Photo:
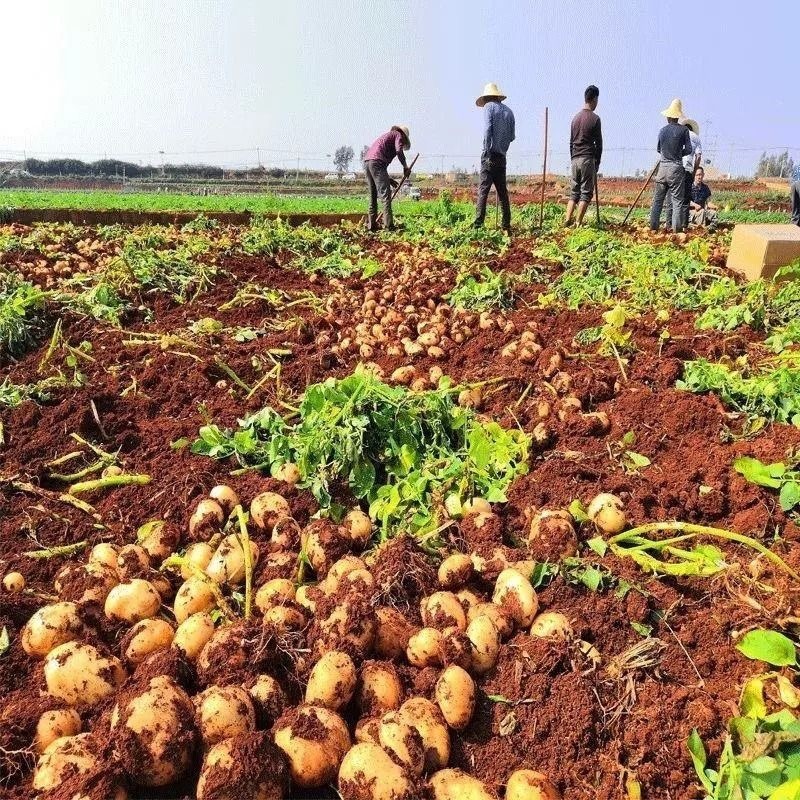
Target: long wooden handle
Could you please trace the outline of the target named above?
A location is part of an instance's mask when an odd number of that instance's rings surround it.
[[[630,208],[629,209],[624,219],[622,225],[626,224],[632,212],[649,184],[660,164],[660,161],[655,165]]]
[[[391,196],[391,202],[393,202],[395,198],[404,184],[406,180],[406,175],[404,174]],[[419,153],[417,153],[411,163],[409,167],[409,175],[411,172],[416,162],[419,157]],[[384,213],[382,209],[377,217],[376,221],[382,221]]]

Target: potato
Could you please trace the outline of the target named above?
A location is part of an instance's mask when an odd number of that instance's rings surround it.
[[[441,769],[430,777],[429,785],[433,793],[433,800],[496,800],[496,796],[479,780],[458,769]]]
[[[264,625],[270,625],[277,633],[285,633],[291,631],[302,631],[306,626],[307,622],[305,617],[299,609],[291,606],[275,606],[267,611],[263,620]]]
[[[192,614],[182,621],[173,635],[172,646],[184,653],[189,660],[195,660],[214,633],[215,627],[211,615],[205,611]]]
[[[261,586],[256,593],[255,600],[256,607],[263,613],[276,606],[280,606],[294,601],[296,592],[295,585],[293,581],[287,579],[277,578],[268,581]]]
[[[206,672],[212,670],[219,664],[231,669],[243,667],[247,664],[250,651],[247,645],[247,630],[242,622],[232,624],[225,624],[217,628],[196,659],[197,667],[201,680]]]
[[[56,740],[63,737],[72,737],[81,732],[82,724],[79,714],[73,708],[62,708],[44,712],[40,717],[37,723],[34,741],[34,748],[37,753],[41,754]]]
[[[563,557],[572,557],[577,552],[578,544],[573,518],[569,511],[558,509],[559,510],[543,509],[533,515],[529,531],[528,542],[529,547],[533,547],[538,540],[542,540],[545,545],[556,545],[560,546],[560,552],[553,554]]]
[[[463,730],[468,726],[474,713],[476,701],[476,687],[474,681],[464,669],[455,665],[450,665],[442,673],[435,686],[435,695],[436,701],[448,725],[455,730]]]
[[[89,557],[89,563],[97,563],[117,570],[118,566],[118,551],[116,547],[109,543],[99,543],[92,548]]]
[[[325,577],[334,564],[346,554],[353,544],[343,529],[327,519],[318,519],[313,521],[303,529],[301,536],[302,545],[312,567],[318,576]]]
[[[206,569],[206,574],[218,584],[239,585],[245,581],[245,554],[243,541],[239,534],[231,534],[223,539]],[[252,564],[255,565],[259,556],[259,549],[256,543],[251,540],[249,544]]]
[[[450,738],[448,728],[440,710],[435,704],[425,698],[415,697],[406,701],[397,713],[400,719],[416,729],[421,736],[425,753],[425,771],[432,771],[444,768],[448,763],[450,756]]]
[[[454,664],[461,667],[466,670],[471,669],[473,660],[473,649],[470,641],[467,637],[465,632],[456,627],[451,627],[442,630],[442,643],[441,647],[442,661],[443,666]]]
[[[402,685],[396,671],[392,665],[378,662],[367,662],[362,666],[360,674],[357,695],[357,701],[362,713],[375,714],[382,714],[400,707],[403,694]]]
[[[149,581],[138,579],[133,579],[128,583],[123,583],[113,588],[106,599],[104,611],[108,618],[133,623],[153,617],[158,613],[161,605],[161,597],[157,590]]]
[[[269,675],[263,674],[257,677],[255,682],[248,690],[259,719],[268,726],[278,719],[283,712],[287,704],[287,698],[282,688],[276,679]]]
[[[143,786],[164,786],[178,780],[187,770],[191,762],[195,741],[192,700],[172,678],[162,675],[151,679],[144,691],[132,697],[116,708],[111,720],[116,755],[135,784]]]
[[[442,633],[438,629],[425,627],[411,636],[408,642],[406,653],[409,663],[417,667],[437,666],[442,664]]]
[[[468,610],[467,615],[468,623],[470,623],[479,617],[484,616],[488,617],[493,623],[499,634],[501,639],[508,638],[513,633],[514,627],[513,620],[507,612],[499,606],[493,603],[481,603]]]
[[[468,611],[483,602],[479,596],[469,589],[461,589],[455,593],[455,595],[468,616]],[[472,568],[472,563],[470,558],[470,565]]]
[[[573,638],[573,631],[570,622],[563,613],[550,611],[541,613],[537,615],[532,624],[530,631],[531,636],[542,638],[554,638],[562,640],[568,640]]]
[[[226,485],[216,485],[209,491],[209,498],[217,503],[222,510],[225,516],[229,516],[240,502],[238,495],[232,488]]]
[[[337,714],[329,709],[306,705],[289,710],[278,722],[275,733],[275,742],[284,752],[289,760],[292,782],[297,788],[319,788],[333,781],[346,752],[350,749],[350,735],[344,720]]]
[[[472,646],[472,670],[480,675],[490,671],[496,664],[500,649],[501,641],[499,633],[492,619],[484,614],[473,619],[467,626],[466,635]]]
[[[561,800],[560,794],[548,780],[546,775],[530,769],[520,769],[512,773],[507,782],[505,794],[506,800]]]
[[[492,514],[492,508],[490,503],[481,497],[476,497],[465,500],[462,506],[462,514],[465,516],[482,513],[485,514]]]
[[[421,615],[425,625],[429,627],[435,627],[440,629],[448,627],[457,627],[461,630],[466,630],[466,617],[462,606],[458,599],[453,593],[440,591],[433,594],[423,599],[420,604]]]
[[[211,686],[198,695],[194,700],[197,711],[196,724],[206,748],[226,738],[255,731],[256,727],[255,709],[249,693],[241,687],[233,685],[229,686]]]
[[[273,475],[276,479],[284,482],[292,486],[296,485],[300,481],[302,476],[298,467],[296,464],[290,462],[286,462],[274,470]]]
[[[22,647],[29,656],[44,657],[54,648],[65,643],[81,638],[84,633],[84,626],[77,612],[77,606],[70,602],[60,602],[44,606],[34,613],[22,629],[21,636]]]
[[[315,588],[310,585],[302,585],[297,587],[295,594],[295,601],[301,608],[314,615],[316,608],[316,601],[313,599],[311,590]]]
[[[379,743],[390,755],[398,763],[411,774],[417,776],[421,775],[425,764],[425,753],[422,739],[420,733],[400,717],[397,712],[392,711],[384,715],[381,721],[379,729]]]
[[[277,548],[281,550],[296,550],[300,548],[301,530],[299,523],[293,518],[289,516],[276,518],[270,537],[270,542]]]
[[[471,578],[474,572],[471,558],[468,555],[460,553],[454,553],[441,562],[438,572],[438,578],[440,585],[446,589],[454,590],[462,588]]]
[[[356,508],[351,510],[345,517],[344,522],[344,527],[351,540],[360,547],[366,547],[371,538],[373,529],[372,522],[369,516],[360,509]]]
[[[258,528],[267,532],[271,532],[277,520],[282,517],[290,516],[290,506],[286,499],[280,495],[273,492],[264,492],[257,495],[250,504],[250,519]]]
[[[205,572],[215,552],[207,542],[196,542],[187,547],[184,555],[185,563],[181,565],[181,576],[185,582],[194,576],[197,570]]]
[[[377,626],[374,645],[375,653],[378,657],[395,660],[399,659],[406,654],[409,641],[415,629],[402,614],[394,608],[386,607],[381,607],[376,610]]]
[[[55,584],[56,591],[63,600],[74,602],[81,605],[91,602],[103,604],[109,593],[120,581],[119,571],[116,566],[108,567],[93,560],[85,564],[70,564],[60,570],[56,577]]]
[[[189,616],[200,612],[212,610],[216,604],[216,597],[211,587],[201,578],[190,578],[181,585],[176,594],[173,607],[175,618],[179,625],[185,621]]]
[[[587,509],[587,515],[600,531],[610,534],[616,534],[625,530],[627,523],[622,500],[618,496],[608,493],[602,493],[594,497]]]
[[[175,590],[171,582],[166,575],[156,570],[151,570],[147,580],[151,583],[158,593],[163,603],[167,602],[173,598],[175,594]]]
[[[9,593],[20,593],[24,590],[26,582],[24,576],[18,572],[10,572],[3,577],[2,582],[2,586],[5,591]]]
[[[310,705],[322,706],[337,711],[349,703],[354,693],[357,679],[355,665],[348,654],[338,651],[329,651],[322,656],[314,666],[311,672],[305,694],[305,702]]]
[[[163,619],[144,619],[135,624],[128,633],[123,641],[123,655],[130,663],[137,664],[142,662],[150,655],[159,650],[167,649],[172,642],[174,634],[172,626]]]
[[[319,588],[327,594],[334,594],[338,588],[341,579],[352,572],[366,570],[366,565],[364,561],[356,556],[348,554],[340,558],[331,565],[325,578],[319,585]]]
[[[378,619],[369,604],[360,598],[346,600],[334,607],[327,617],[315,619],[315,624],[318,628],[319,635],[315,643],[315,649],[318,655],[331,650],[342,650],[356,657],[364,657],[370,653],[375,639]]]
[[[338,781],[339,792],[343,800],[413,800],[418,796],[401,766],[397,765],[383,749],[374,743],[365,742],[357,744],[349,750],[343,761],[339,770]]]
[[[212,747],[204,758],[197,786],[197,800],[283,800],[289,796],[289,770],[285,754],[271,741],[267,732],[255,732],[226,739]]]
[[[529,580],[516,570],[509,568],[502,571],[498,577],[495,586],[492,601],[506,611],[516,624],[522,627],[528,627],[532,622],[538,609],[538,600],[535,592]]]
[[[105,657],[93,646],[72,641],[54,648],[48,655],[44,664],[44,674],[48,691],[53,696],[70,705],[93,705],[113,693],[125,680],[126,674],[119,660],[112,656]]]
[[[87,775],[99,766],[96,745],[87,733],[77,735],[58,738],[46,748],[38,760],[33,779],[33,788],[38,791],[54,790],[68,779],[76,775]]]
[[[198,504],[191,516],[189,522],[189,531],[190,535],[193,539],[197,539],[204,535],[221,528],[225,519],[225,515],[222,506],[216,501],[212,499],[203,499]]]
[[[375,744],[379,744],[379,733],[381,721],[380,718],[362,718],[356,725],[354,735],[354,741],[359,743],[364,742],[370,742]]]
[[[170,526],[164,520],[155,520],[144,524],[137,530],[137,541],[139,545],[148,555],[153,563],[159,563],[171,555],[179,543],[180,537],[176,529]]]
[[[130,544],[121,548],[118,554],[117,561],[117,567],[119,575],[123,579],[139,578],[149,573],[151,567],[150,558],[146,551],[138,545]]]

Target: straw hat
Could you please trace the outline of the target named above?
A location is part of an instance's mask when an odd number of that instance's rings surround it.
[[[501,101],[505,100],[507,96],[502,93],[496,83],[487,83],[484,88],[483,94],[477,98],[476,103],[477,107],[482,107],[490,100],[497,100]]]
[[[682,106],[682,102],[679,98],[675,98],[672,102],[669,107],[661,112],[661,115],[670,118],[676,118],[676,119],[684,117]]]
[[[408,127],[403,125],[393,125],[391,129],[400,132],[404,139],[404,150],[409,150],[411,146],[410,136]]]
[[[700,128],[698,122],[692,119],[686,118],[679,118],[679,124],[683,125],[689,128],[693,132],[697,135],[701,134],[700,133]]]

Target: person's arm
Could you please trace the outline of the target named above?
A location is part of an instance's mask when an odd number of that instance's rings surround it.
[[[701,141],[698,136],[694,149],[694,161],[693,172],[696,172],[702,161],[702,145]]]
[[[684,131],[682,155],[692,155],[692,146],[689,134],[688,128],[685,128]]]
[[[483,143],[483,151],[487,153],[491,152],[492,138],[492,121],[493,117],[492,110],[490,105],[486,105],[484,108],[484,119],[485,127]]]
[[[662,134],[660,131],[658,138],[657,149],[657,151],[660,155],[661,151],[662,139]]]
[[[511,113],[511,133],[510,140],[512,143],[515,139],[515,118],[513,112],[509,112]]]
[[[403,147],[403,138],[401,133],[396,132],[395,144],[396,154],[399,161],[403,168],[405,177],[407,177],[410,171],[407,166],[406,160]]]
[[[595,160],[597,169],[599,169],[603,148],[601,125],[601,121],[598,116],[595,134],[596,134],[595,143],[595,148],[596,156]]]

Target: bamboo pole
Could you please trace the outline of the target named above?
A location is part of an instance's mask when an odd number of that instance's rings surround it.
[[[407,179],[405,174],[404,174],[391,196],[391,201],[392,203]],[[414,158],[409,167],[409,176],[416,162],[419,157],[419,153],[417,153]],[[385,212],[381,210],[376,219],[376,224],[382,221]]]
[[[660,163],[658,161],[647,178],[639,193],[627,213],[622,224],[626,224],[631,214],[653,177]]]
[[[539,227],[543,229],[545,192],[545,185],[547,166],[548,134],[549,114],[549,110],[547,106],[545,109],[544,128],[544,152],[542,178],[541,196],[540,203],[540,223]]]

